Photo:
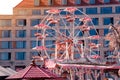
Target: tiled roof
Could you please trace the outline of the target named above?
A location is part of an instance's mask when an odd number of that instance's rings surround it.
[[[81,0],[81,4],[78,4],[76,5],[75,2],[71,2],[76,0],[68,0],[67,5],[63,5],[61,4],[61,0],[53,0],[53,5],[50,6],[84,6],[87,5],[85,6],[90,5],[96,5],[109,4],[115,4],[120,3],[120,2],[119,2],[116,0],[110,0],[110,3],[105,3],[101,1],[103,0],[94,0],[96,1],[95,4],[89,4],[87,1],[89,0]],[[13,8],[35,8],[34,4],[34,0],[24,0],[21,2],[16,6]],[[47,5],[47,0],[40,0],[40,6],[35,7],[37,8],[38,7],[43,7],[41,6],[45,7],[49,5]]]
[[[14,75],[9,76],[7,79],[26,79],[37,78],[41,78],[44,79],[42,78],[49,79],[59,77],[55,74],[54,74],[47,70],[43,68],[39,68],[39,67],[35,65],[31,65],[29,66],[24,69],[20,71]]]

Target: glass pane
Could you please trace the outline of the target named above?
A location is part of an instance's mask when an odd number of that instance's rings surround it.
[[[25,60],[26,54],[25,56],[25,52],[16,52],[16,60]]]

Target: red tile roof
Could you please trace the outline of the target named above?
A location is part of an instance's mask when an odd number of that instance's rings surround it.
[[[29,66],[24,69],[20,71],[14,75],[8,77],[5,79],[28,79],[37,78],[35,79],[39,78],[41,78],[44,79],[42,78],[46,79],[57,78],[59,77],[55,74],[54,74],[47,70],[43,68],[39,68],[39,67],[35,65],[31,65]]]
[[[88,3],[84,0],[81,1],[81,4],[78,4],[76,5],[75,2],[71,2],[75,0],[70,1],[72,0],[68,0],[68,4],[66,5],[61,5],[61,0],[54,0],[53,3],[54,4],[50,6],[84,6],[87,5],[85,6],[90,5],[98,5],[111,4],[119,4],[120,2],[116,0],[111,0],[110,3],[105,3],[99,2],[102,0],[96,0],[96,3],[94,4],[90,4]],[[34,4],[34,0],[24,0],[21,2],[16,6],[13,8],[35,8],[35,7]],[[47,0],[41,0],[40,4],[41,5],[36,7],[36,8],[39,7],[45,7],[50,5],[47,5]]]

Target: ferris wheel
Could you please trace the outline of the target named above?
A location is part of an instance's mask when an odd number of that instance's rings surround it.
[[[48,14],[43,18],[40,24],[34,26],[37,30],[41,30],[41,33],[37,32],[36,34],[35,32],[36,40],[36,47],[33,48],[33,50],[40,52],[40,56],[45,56],[49,59],[60,60],[74,60],[85,59],[87,56],[88,58],[97,60],[96,59],[100,58],[100,54],[95,53],[95,51],[98,51],[99,53],[99,47],[102,45],[97,43],[97,39],[98,41],[100,37],[92,21],[92,18],[91,18],[86,14],[79,9],[74,7],[67,7],[69,8],[59,9],[51,9],[47,11]],[[42,43],[42,45],[40,46],[38,46],[38,41],[41,41]],[[78,15],[75,13],[78,13],[82,15]],[[93,30],[94,32],[95,33],[91,34]]]

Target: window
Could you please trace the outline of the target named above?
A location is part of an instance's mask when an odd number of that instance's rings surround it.
[[[26,30],[16,30],[16,37],[18,38],[22,38],[26,37]]]
[[[70,31],[66,29],[60,29],[60,32],[63,33],[59,35],[63,36],[69,36],[70,35]]]
[[[90,0],[89,4],[90,3],[91,4],[95,4],[95,0]]]
[[[59,25],[62,26],[70,26],[70,23],[65,20],[67,19],[60,19]]]
[[[110,3],[110,0],[104,0],[104,3]]]
[[[46,40],[45,43],[47,44],[45,44],[47,48],[55,48],[55,41],[53,40]]]
[[[62,5],[67,5],[67,0],[62,0]]]
[[[105,51],[105,57],[112,55],[113,55],[113,52],[109,51]]]
[[[75,4],[80,4],[81,2],[81,0],[75,0]]]
[[[95,35],[99,32],[97,30],[93,29],[92,28],[89,32],[90,35]]]
[[[44,9],[44,15],[45,15],[49,14],[47,13],[48,9]]]
[[[25,60],[26,54],[25,52],[16,52],[16,60]]]
[[[0,21],[0,25],[1,27],[5,26],[5,27],[13,25],[11,23],[11,19],[1,19]]]
[[[31,22],[31,26],[34,26],[40,24],[41,19],[32,19]]]
[[[96,7],[94,8],[86,8],[86,14],[97,14],[97,8]]]
[[[1,41],[1,48],[4,49],[11,49],[12,47],[12,42],[10,41]]]
[[[104,30],[104,36],[107,36],[105,35],[109,33],[109,30],[110,29],[106,28]]]
[[[41,41],[36,41],[38,42],[34,41],[31,41],[31,48],[33,48],[37,46],[41,46]]]
[[[26,48],[26,41],[16,41],[16,47],[17,49],[21,49]]]
[[[46,32],[46,34],[48,34],[47,38],[48,37],[54,37],[56,33],[55,30],[49,29],[47,29]]]
[[[104,47],[109,47],[109,41],[105,40],[104,41]]]
[[[100,52],[101,51],[91,51],[91,55],[95,55],[98,54],[99,56]]]
[[[116,13],[120,13],[120,6],[116,6],[115,9]]]
[[[112,14],[112,7],[101,7],[100,9],[100,13],[103,14]]]
[[[40,0],[34,0],[34,6],[39,6],[40,4]]]
[[[11,58],[11,53],[9,52],[0,52],[0,60],[10,60]]]
[[[75,36],[80,37],[82,37],[84,34],[84,32],[80,31],[82,30],[76,29],[75,32]]]
[[[88,25],[91,26],[95,25],[99,25],[99,19],[97,18],[92,18],[92,21],[88,22]]]
[[[52,5],[53,4],[53,0],[48,0],[48,5]]]
[[[32,10],[32,15],[41,15],[41,10],[37,9],[36,10]]]
[[[106,17],[108,18],[103,18],[103,25],[107,25],[112,24],[114,23],[114,19],[111,17]]]
[[[26,19],[17,19],[17,26],[26,26]]]
[[[41,30],[31,30],[31,37],[35,37],[35,33],[41,33]]]
[[[99,19],[97,18],[92,18],[92,21],[94,25],[99,25]]]
[[[75,15],[82,15],[83,14],[82,11],[83,13],[83,8],[77,8],[79,9],[75,11]]]
[[[2,38],[7,38],[11,37],[11,30],[5,30],[1,31],[2,33]]]

